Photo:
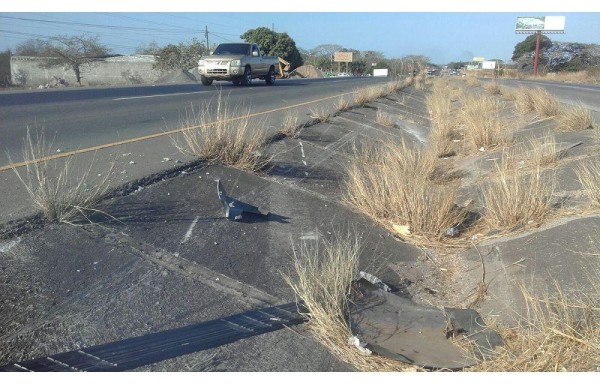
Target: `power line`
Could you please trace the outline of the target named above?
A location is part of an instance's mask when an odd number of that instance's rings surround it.
[[[99,28],[120,29],[132,31],[151,31],[165,33],[181,33],[183,30],[169,30],[152,28],[138,27],[117,26],[113,25],[108,25],[85,23],[72,22],[60,21],[53,21],[47,20],[26,18],[9,16],[0,16],[0,18],[11,19],[25,21],[30,21],[51,24],[74,25],[79,26],[94,27]]]

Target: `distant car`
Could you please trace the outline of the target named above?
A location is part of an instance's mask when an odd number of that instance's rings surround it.
[[[350,77],[350,74],[346,73],[340,73],[336,76],[341,77]]]

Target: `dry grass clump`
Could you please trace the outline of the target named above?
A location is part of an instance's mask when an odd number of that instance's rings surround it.
[[[22,152],[24,162],[26,163],[24,172],[13,166],[13,170],[35,205],[42,210],[45,219],[51,222],[55,221],[73,224],[79,219],[87,219],[87,215],[98,211],[93,207],[99,203],[109,188],[109,180],[114,164],[101,176],[93,178],[90,175],[93,165],[93,161],[87,169],[78,168],[72,164],[73,156],[65,159],[51,160],[47,159],[53,154],[53,143],[46,141],[43,128],[33,139],[29,127],[27,127],[27,133]]]
[[[515,104],[519,112],[523,114],[534,111],[539,115],[543,117],[553,117],[561,114],[562,110],[562,105],[557,99],[544,89],[537,87],[532,89],[520,87],[515,92]]]
[[[506,87],[500,87],[500,94],[502,95],[503,99],[510,101],[514,101],[516,98],[516,96],[515,91]]]
[[[453,91],[449,86],[448,81],[442,80],[433,82],[431,94],[426,96],[426,102],[431,118],[431,130],[429,136],[429,142],[432,149],[438,157],[446,156],[453,152],[453,144],[452,140],[459,137],[456,132],[457,120],[453,112],[451,102]]]
[[[358,276],[359,257],[361,249],[358,235],[349,233],[346,235],[336,234],[332,240],[323,240],[322,244],[303,241],[297,246],[293,245],[293,257],[295,276],[284,276],[285,281],[291,287],[306,310],[301,314],[308,319],[308,326],[317,341],[324,346],[335,356],[341,360],[353,366],[360,371],[396,371],[406,369],[408,365],[382,357],[363,353],[354,346],[349,344],[349,340],[353,335],[348,322],[348,303],[352,280]]]
[[[535,111],[540,115],[544,117],[553,117],[561,114],[562,110],[562,107],[560,102],[546,90],[538,87],[531,90],[529,90],[534,107]]]
[[[596,159],[591,161],[581,163],[578,167],[576,171],[579,180],[583,187],[584,191],[595,207],[600,207],[600,159]]]
[[[212,110],[212,102],[206,104],[200,113],[192,108],[186,111],[185,117],[181,118],[179,123],[181,134],[172,139],[174,145],[180,152],[200,158],[214,164],[218,163],[235,167],[241,169],[256,171],[261,169],[271,160],[264,157],[261,153],[266,143],[265,122],[261,121],[252,123],[248,116],[250,111],[241,112],[235,107],[231,107],[228,100],[219,95],[216,104],[216,112]]]
[[[293,138],[297,136],[299,127],[298,126],[298,117],[297,113],[287,113],[284,118],[282,123],[280,132],[284,135],[288,137],[293,137]]]
[[[462,99],[463,108],[460,115],[460,118],[465,128],[465,136],[472,149],[476,150],[482,147],[486,149],[504,145],[512,142],[515,127],[500,115],[504,105],[497,99],[489,96],[483,96],[469,95]]]
[[[555,138],[551,133],[549,133],[539,138],[532,138],[528,140],[531,148],[529,152],[529,165],[536,167],[546,167],[555,164],[562,157],[558,150],[559,148]]]
[[[600,366],[600,312],[598,296],[600,292],[597,283],[592,283],[594,288],[579,297],[569,297],[558,287],[556,293],[542,298],[537,298],[530,294],[525,288],[521,287],[526,304],[526,314],[522,316],[516,328],[500,330],[506,345],[495,349],[496,355],[467,370],[484,372],[597,372]]]
[[[392,93],[394,86],[389,84],[383,84],[385,85],[380,85],[361,88],[355,89],[354,93],[355,93],[354,101],[357,105],[362,106],[369,102],[388,95]]]
[[[555,188],[554,175],[544,177],[538,167],[533,173],[528,173],[518,168],[508,172],[498,165],[496,178],[483,183],[480,188],[484,210],[482,219],[489,229],[507,230],[531,224],[541,224],[551,211],[550,200]]]
[[[357,153],[347,169],[347,177],[345,181],[346,201],[377,220],[386,224],[408,225],[415,241],[440,241],[447,230],[463,221],[465,212],[455,206],[454,201],[458,188],[458,183],[454,182],[443,185],[437,184],[432,180],[435,168],[435,155],[431,152],[423,152],[409,146],[404,141],[399,144],[393,143],[380,144],[376,147],[368,147],[361,153]]]
[[[514,96],[515,105],[518,111],[522,114],[524,114],[535,111],[535,107],[534,100],[531,93],[530,89],[524,87],[520,87],[513,92]]]
[[[472,76],[467,76],[466,79],[467,85],[470,87],[477,87],[481,85],[479,80],[476,77]]]
[[[325,107],[311,107],[309,111],[310,115],[310,117],[319,121],[320,123],[327,122],[331,116],[331,115],[327,110]]]
[[[391,115],[383,111],[379,108],[378,107],[376,117],[376,121],[377,123],[386,127],[392,127],[394,124],[393,119]]]
[[[502,95],[502,90],[498,83],[497,82],[493,82],[485,85],[484,88],[489,94],[494,95]]]
[[[342,112],[348,110],[350,107],[350,102],[346,99],[342,97],[342,99],[341,97],[336,105],[336,110]]]
[[[588,129],[593,129],[595,126],[590,110],[581,104],[578,105],[564,108],[558,118],[558,129],[562,131],[578,131]]]

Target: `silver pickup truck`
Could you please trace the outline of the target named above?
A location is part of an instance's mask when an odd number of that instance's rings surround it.
[[[279,69],[279,61],[277,57],[271,56],[262,56],[258,44],[252,43],[227,43],[218,45],[211,55],[203,58],[198,63],[198,72],[200,75],[202,84],[206,86],[211,85],[214,80],[219,80],[232,81],[234,85],[242,85],[249,86],[254,78],[264,79],[268,85],[274,85]]]

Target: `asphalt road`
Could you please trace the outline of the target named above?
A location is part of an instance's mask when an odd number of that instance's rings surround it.
[[[204,104],[217,98],[220,92],[229,99],[230,104],[238,106],[243,110],[261,114],[265,117],[273,112],[281,119],[285,112],[297,105],[320,104],[317,100],[332,103],[338,99],[324,99],[351,92],[357,87],[387,81],[387,78],[335,78],[331,79],[318,79],[278,80],[273,88],[256,79],[251,87],[234,87],[230,82],[216,82],[209,88],[198,84],[189,84],[48,90],[8,92],[0,94],[0,167],[9,164],[8,153],[13,162],[22,161],[21,150],[27,127],[44,128],[47,139],[54,140],[55,146],[63,152],[92,147],[172,130],[178,127],[178,122],[192,106],[197,110]]]

